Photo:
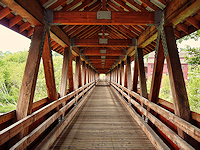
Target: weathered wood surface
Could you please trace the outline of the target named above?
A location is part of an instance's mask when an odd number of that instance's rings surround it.
[[[78,93],[83,90],[87,87],[95,82],[95,81],[89,83],[83,87],[82,87],[71,93],[47,105],[36,111],[30,115],[20,120],[8,127],[0,131],[0,145],[4,144],[6,142],[16,135],[25,128],[30,126],[31,124],[39,119],[43,116],[48,113],[52,110],[59,106],[59,105],[73,97]]]
[[[128,112],[122,105],[118,99],[114,96],[110,89],[105,82],[100,82],[96,87],[91,95],[87,101],[83,106],[69,126],[63,132],[58,138],[50,149],[125,149],[129,148],[134,149],[155,149],[154,147],[148,139],[145,134],[137,123],[133,120],[131,116]]]
[[[127,98],[136,108],[152,122],[156,127],[164,133],[165,133],[165,135],[181,149],[186,149],[188,150],[195,149],[185,141],[169,128],[157,118],[150,113],[145,109],[137,102],[134,100],[129,96],[125,93],[123,93],[123,96]],[[132,113],[131,110],[134,111],[132,108],[133,107],[128,106],[128,104],[125,104],[125,105],[129,111],[131,113]],[[121,89],[117,87],[118,86],[112,84],[120,93]],[[157,149],[162,149],[159,147],[157,147]],[[150,139],[152,139],[151,137]],[[166,149],[165,147],[164,149]]]
[[[200,129],[190,123],[175,115],[169,111],[158,105],[152,102],[151,102],[145,98],[134,92],[129,90],[114,82],[111,82],[115,85],[122,89],[130,95],[134,97],[142,102],[148,107],[164,117],[165,118],[176,125],[179,128],[196,140],[199,142],[200,142]],[[125,96],[124,94],[123,96]]]

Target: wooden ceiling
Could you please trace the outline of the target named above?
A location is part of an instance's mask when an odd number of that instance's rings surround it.
[[[105,73],[115,65],[120,64],[120,59],[124,59],[125,55],[134,56],[134,47],[130,47],[133,38],[137,38],[138,43],[138,47],[142,47],[144,54],[154,51],[156,44],[157,31],[155,26],[149,26],[154,18],[154,11],[161,10],[165,10],[165,25],[173,25],[177,39],[189,34],[199,29],[200,13],[200,0],[37,0],[0,0],[0,24],[1,24],[31,39],[35,25],[39,25],[44,24],[43,17],[44,13],[44,9],[48,9],[54,11],[54,18],[53,23],[59,23],[51,27],[51,42],[53,50],[61,54],[63,54],[64,47],[70,46],[70,39],[75,39],[72,52],[74,57],[81,55],[82,60],[87,61],[94,69],[100,73]],[[96,13],[102,10],[107,11],[111,11],[112,15],[111,21],[100,21],[96,19]],[[104,38],[108,39],[108,44],[98,44],[100,38]]]

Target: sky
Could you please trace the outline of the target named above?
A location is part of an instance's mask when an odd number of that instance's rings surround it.
[[[17,33],[17,32],[11,30],[1,25],[0,26],[0,51],[4,52],[9,51],[13,53],[16,52],[20,51],[24,51],[24,50],[28,51],[28,48],[29,50],[31,40],[22,35]],[[178,44],[178,48],[186,48],[186,45],[190,45],[192,47],[200,47],[200,41],[188,40],[189,41],[184,41],[180,44]]]

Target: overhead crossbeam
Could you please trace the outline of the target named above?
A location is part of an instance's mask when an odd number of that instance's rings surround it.
[[[101,57],[103,56],[88,56],[87,59],[92,60],[102,60],[100,59],[110,60],[110,59],[112,60],[115,59],[113,60],[118,59],[120,58],[117,56],[107,56],[104,58]]]
[[[71,46],[76,47],[128,47],[133,45],[132,40],[133,39],[106,39],[107,42],[101,44],[101,43],[100,39],[74,39],[72,40],[71,41]]]
[[[87,12],[81,11],[83,12],[63,11],[56,11],[50,16],[53,16],[52,23],[51,21],[52,24],[69,25],[140,25],[153,24],[154,22],[154,12],[112,12],[108,11],[92,12]],[[102,14],[98,14],[102,12]]]
[[[99,48],[99,50],[95,49],[94,50],[90,49],[91,50],[85,50],[83,51],[83,55],[94,56],[99,56],[103,55],[108,56],[115,56],[124,55],[124,51],[122,50],[108,50],[104,49],[100,50]]]

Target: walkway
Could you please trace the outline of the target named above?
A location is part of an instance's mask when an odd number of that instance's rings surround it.
[[[99,82],[99,83],[91,94],[86,102],[76,115],[74,119],[71,123],[63,132],[58,138],[50,149],[112,149],[121,149],[119,150],[128,149],[155,149],[154,147],[140,127],[132,117],[120,101],[113,94],[110,88],[106,84],[105,82]]]

